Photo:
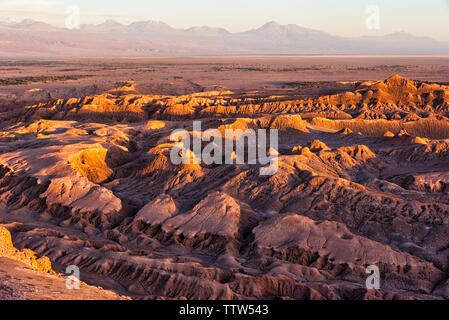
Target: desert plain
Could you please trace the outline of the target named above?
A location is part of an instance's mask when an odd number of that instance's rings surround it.
[[[143,59],[96,59],[0,60],[0,222],[1,230],[0,297],[14,299],[28,298],[145,299],[449,299],[449,56],[265,56],[217,57],[178,57]],[[273,176],[260,176],[258,165],[244,164],[210,165],[202,163],[176,165],[170,162],[171,132],[182,128],[193,134],[193,120],[200,121],[204,129],[226,130],[273,129],[279,130],[278,169]],[[79,266],[83,283],[83,294],[63,289],[66,266]],[[378,266],[381,275],[380,290],[369,290],[365,285],[367,266]]]

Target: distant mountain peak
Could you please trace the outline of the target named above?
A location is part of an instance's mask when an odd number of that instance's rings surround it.
[[[19,22],[19,24],[24,25],[28,25],[33,24],[38,22],[38,21],[31,19],[23,19],[23,20]]]
[[[171,31],[176,30],[164,22],[158,21],[138,21],[128,25],[127,28],[128,30],[136,32],[148,32],[148,31],[152,32]]]
[[[83,24],[80,30],[74,32],[30,19],[26,19],[20,22],[0,22],[0,37],[9,39],[0,48],[0,55],[31,55],[35,52],[50,53],[56,55],[77,55],[94,56],[107,54],[111,56],[144,56],[157,54],[292,54],[449,54],[449,42],[438,41],[428,37],[418,37],[403,31],[381,36],[347,37],[333,35],[323,31],[311,29],[293,24],[282,25],[275,21],[268,22],[258,28],[243,32],[232,33],[223,28],[204,26],[198,26],[186,29],[174,28],[162,21],[139,21],[129,24],[123,24],[111,19],[97,25],[91,24]],[[55,51],[55,44],[59,46]]]
[[[317,31],[315,30],[310,29],[294,24],[290,24],[282,25],[275,21],[272,21],[265,24],[257,30],[265,30],[263,31],[272,30],[277,30],[281,29],[286,30],[298,30],[313,31]]]
[[[115,20],[111,19],[106,20],[103,24],[102,22],[102,25],[109,26],[115,26],[119,25],[122,26],[124,25],[120,23]]]
[[[260,29],[275,27],[279,27],[281,26],[278,22],[274,21],[269,21],[271,22],[268,22],[261,27]]]
[[[219,28],[206,26],[198,26],[196,27],[192,27],[188,29],[186,29],[186,32],[199,35],[202,36],[208,36],[223,35],[227,35],[231,34],[229,31],[223,28]]]
[[[278,32],[284,28],[285,27],[281,25],[275,21],[271,21],[263,25],[259,28],[254,31],[261,32],[269,33],[272,32]]]
[[[168,27],[172,28],[169,25],[161,21],[158,21],[149,20],[145,21],[138,21],[130,24],[130,26],[133,25],[149,26],[154,27]]]
[[[49,24],[31,19],[25,19],[17,23],[12,24],[10,23],[9,25],[14,28],[19,29],[24,29],[43,30],[48,31],[52,30],[57,31],[55,30],[60,30],[59,28]]]
[[[326,40],[332,36],[325,32],[306,28],[295,24],[282,25],[274,21],[272,21],[265,24],[260,28],[249,31],[241,33],[248,36],[258,37],[264,40],[289,41],[301,41],[307,39],[310,41],[315,41],[323,43]]]

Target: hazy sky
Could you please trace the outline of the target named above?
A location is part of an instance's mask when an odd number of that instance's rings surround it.
[[[18,20],[29,18],[43,21],[56,25],[63,26],[66,18],[66,9],[70,4],[79,6],[81,14],[81,23],[101,23],[108,19],[114,19],[125,24],[139,20],[156,20],[165,22],[174,27],[182,28],[204,25],[222,27],[234,32],[256,28],[269,21],[276,21],[282,24],[296,24],[306,27],[326,31],[333,34],[348,36],[373,35],[404,31],[418,35],[429,36],[442,40],[449,40],[449,0],[429,0],[425,1],[409,0],[272,0],[129,0],[125,1],[103,0],[0,0],[0,20],[11,19]],[[377,5],[380,10],[380,29],[374,30],[364,27],[368,15],[365,11],[368,5]]]

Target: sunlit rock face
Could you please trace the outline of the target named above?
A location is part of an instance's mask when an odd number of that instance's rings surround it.
[[[42,259],[30,258],[30,263],[51,273],[50,261],[59,273],[64,266],[75,265],[90,275],[89,282],[133,298],[196,299],[438,299],[449,298],[447,280],[449,235],[449,175],[447,166],[449,154],[449,89],[446,85],[417,82],[396,75],[382,81],[360,82],[350,91],[308,99],[292,95],[253,94],[222,90],[180,95],[141,94],[135,82],[124,82],[115,88],[91,95],[46,100],[26,106],[20,119],[4,121],[0,134],[0,223],[10,229],[16,248],[33,250]],[[171,139],[172,130],[183,129],[189,138],[202,137],[194,128],[193,120],[201,121],[202,129],[221,133],[241,131],[278,130],[278,149],[266,148],[267,154],[276,154],[277,170],[270,175],[260,175],[262,164],[209,164],[189,146],[184,145],[180,157],[188,157],[191,162],[173,164],[171,150],[180,143]],[[381,289],[373,292],[365,288],[367,265],[378,266],[382,277]],[[0,256],[13,250],[8,234],[0,229],[1,241]]]

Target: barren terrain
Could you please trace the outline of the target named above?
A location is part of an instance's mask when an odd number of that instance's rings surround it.
[[[49,259],[55,272],[63,272],[68,265],[79,265],[83,282],[138,299],[449,299],[449,87],[448,58],[442,57],[258,57],[174,58],[140,60],[0,61],[0,221],[12,234],[14,245],[20,249],[28,248]],[[169,154],[174,143],[168,138],[174,129],[186,129],[193,135],[192,120],[202,120],[203,129],[279,129],[279,169],[274,176],[259,176],[259,165],[171,164]],[[381,290],[367,290],[365,286],[367,265],[377,265],[381,273]],[[33,276],[30,284],[39,286]]]

